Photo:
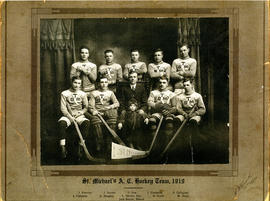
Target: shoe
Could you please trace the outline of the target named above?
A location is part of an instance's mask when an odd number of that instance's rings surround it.
[[[63,159],[67,158],[67,151],[65,146],[64,145],[60,145],[61,149],[61,158]]]

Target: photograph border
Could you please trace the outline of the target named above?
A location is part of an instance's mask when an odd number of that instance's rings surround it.
[[[183,176],[190,176],[185,178],[187,182],[179,188],[188,189],[187,194],[190,190],[190,197],[186,198],[177,198],[174,200],[194,200],[192,199],[204,200],[207,198],[215,196],[217,200],[259,200],[264,201],[269,200],[269,144],[270,140],[269,135],[269,109],[270,105],[269,92],[269,85],[270,81],[269,72],[270,68],[269,55],[269,14],[269,2],[256,2],[261,6],[259,11],[263,10],[260,16],[256,18],[255,22],[260,22],[260,29],[262,32],[255,31],[255,33],[259,34],[260,40],[259,38],[260,43],[258,47],[260,53],[260,58],[256,58],[255,61],[260,63],[255,69],[245,68],[243,60],[241,60],[243,51],[238,49],[243,46],[242,36],[246,34],[241,34],[242,28],[246,31],[247,27],[241,25],[245,25],[249,22],[242,23],[246,16],[249,20],[252,19],[248,16],[247,12],[242,10],[243,9],[251,10],[250,8],[254,9],[256,4],[249,6],[248,2],[237,1],[234,5],[225,1],[220,1],[221,5],[214,4],[219,8],[215,9],[211,9],[216,16],[217,10],[226,14],[227,10],[234,10],[235,14],[231,13],[230,15],[235,17],[232,24],[232,20],[230,17],[230,27],[231,29],[233,23],[233,33],[230,29],[230,38],[229,44],[230,48],[230,75],[231,75],[231,69],[237,66],[237,70],[233,75],[233,80],[230,76],[229,83],[230,81],[230,124],[232,118],[237,119],[238,115],[245,115],[242,110],[241,104],[246,105],[246,101],[252,101],[248,104],[256,104],[252,111],[251,115],[254,113],[261,114],[255,117],[260,119],[260,123],[256,125],[256,129],[259,133],[258,139],[261,146],[259,147],[254,147],[255,158],[259,157],[259,163],[254,165],[248,166],[252,159],[248,159],[242,158],[242,154],[245,153],[249,154],[249,152],[244,152],[250,147],[242,147],[242,136],[245,140],[247,134],[252,134],[246,138],[255,137],[257,133],[246,133],[241,122],[238,127],[238,123],[230,125],[230,170],[215,170],[215,165],[209,164],[209,167],[213,167],[213,171],[196,169],[196,165],[187,165],[195,170],[171,171],[168,164],[162,172],[141,170],[135,171],[134,170],[126,172],[117,170],[115,171],[90,171],[84,166],[72,166],[69,168],[66,166],[39,166],[40,143],[38,140],[40,140],[38,124],[37,123],[40,117],[38,116],[39,110],[37,106],[39,102],[38,96],[39,96],[38,82],[39,74],[38,75],[39,55],[38,56],[39,49],[38,26],[38,19],[45,16],[45,18],[56,18],[54,16],[61,18],[71,18],[68,16],[74,14],[63,14],[64,12],[58,14],[58,9],[51,8],[41,9],[44,2],[35,3],[26,5],[22,12],[13,13],[9,10],[15,9],[10,1],[11,9],[7,9],[8,2],[2,2],[0,5],[2,6],[1,21],[1,30],[0,30],[2,38],[1,55],[1,103],[1,153],[1,186],[2,188],[0,197],[4,200],[19,200],[23,197],[28,200],[55,200],[55,197],[62,200],[62,194],[69,194],[64,196],[65,200],[77,200],[78,198],[65,198],[71,195],[76,195],[76,189],[71,186],[67,187],[70,192],[66,192],[67,189],[59,186],[53,186],[63,181],[73,183],[75,180],[77,187],[83,190],[92,188],[92,185],[86,185],[82,183],[84,178],[88,178],[87,176],[105,176],[109,175],[112,176],[123,176],[122,179],[129,175],[133,176],[156,176],[154,175],[162,176],[166,171],[165,175],[172,176],[180,175]],[[18,106],[11,110],[9,103],[12,103],[10,95],[11,94],[10,86],[15,86],[11,84],[10,78],[14,77],[11,73],[10,69],[13,67],[17,70],[16,62],[12,64],[9,60],[10,58],[9,52],[13,44],[12,40],[9,36],[10,31],[14,30],[14,26],[10,22],[10,20],[13,16],[16,20],[21,14],[22,22],[30,17],[33,18],[31,22],[27,21],[26,28],[20,29],[16,26],[15,30],[19,30],[18,34],[22,33],[21,30],[28,31],[22,34],[22,38],[26,39],[27,44],[25,50],[28,50],[21,54],[27,57],[24,67],[26,68],[20,72],[27,72],[27,79],[21,79],[23,80],[27,80],[27,95],[30,94],[29,88],[31,87],[31,99],[27,98],[27,102],[22,105],[27,105],[26,109],[20,108],[24,111],[29,112],[30,104],[33,100],[37,105],[31,106],[31,114],[26,114],[26,118],[19,122],[23,122],[25,125],[21,126],[20,124],[12,122],[14,121],[11,111],[18,111]],[[256,82],[257,90],[259,86],[259,99],[256,103],[252,97],[245,98],[239,97],[240,92],[236,90],[231,91],[232,82],[242,91],[244,83],[248,83],[243,78],[239,79],[239,75],[248,74],[248,78],[253,78],[251,72],[255,73],[255,77],[259,77],[259,83]],[[150,186],[139,184],[138,187],[133,188],[133,189],[127,186],[122,187],[122,185],[112,185],[113,189],[116,189],[117,196],[132,190],[135,192],[141,192],[144,188],[143,192],[162,189],[168,190],[166,188],[178,190],[179,186],[175,187],[163,185],[156,185]],[[20,151],[24,149],[22,153],[23,155],[22,160],[27,159],[22,163],[26,166],[22,167],[11,166],[14,164],[18,164],[18,160],[14,161],[10,160],[10,149],[15,148]],[[20,147],[15,147],[13,142],[9,140],[17,136],[22,143]],[[99,190],[101,186],[94,187],[94,189],[90,189],[96,191],[92,196],[98,196],[103,194]],[[166,191],[172,194],[166,194],[163,200],[170,200],[174,199],[173,197],[172,191]],[[190,17],[187,10],[193,10],[193,15],[196,9],[188,8],[184,9],[174,9],[177,10],[186,10],[184,16]],[[54,192],[51,190],[55,188],[49,188],[48,183],[54,187],[58,187],[60,191]],[[92,2],[88,5],[100,5],[101,2]],[[62,5],[61,2],[56,2],[56,4],[52,4],[56,7]],[[230,6],[230,9],[218,9],[224,5],[226,7]],[[205,1],[200,5],[210,5],[210,2]],[[232,43],[231,37],[237,39],[237,43]],[[241,116],[241,120],[251,120],[247,117]],[[110,11],[111,14],[105,13],[104,15],[109,16],[114,15],[113,11]],[[117,0],[115,6],[109,5],[113,7],[121,6]],[[180,169],[186,169],[184,165],[180,164],[179,163]],[[40,188],[41,190],[45,189],[44,192],[36,191],[34,190]],[[237,113],[231,113],[232,109],[237,109]],[[253,36],[248,35],[248,39],[254,40]],[[83,18],[85,12],[81,12],[79,15]],[[77,10],[62,8],[59,10]],[[231,132],[233,128],[237,132],[236,134]],[[86,10],[96,10],[96,8],[92,8],[90,9],[83,9]],[[145,3],[149,8],[149,0]],[[158,4],[160,2],[154,2],[159,6],[165,4]],[[255,126],[247,126],[253,130]],[[199,186],[199,188],[195,190],[194,186]],[[105,188],[110,187],[109,185],[104,185]],[[233,99],[233,104],[232,101],[232,96],[238,99]],[[23,183],[18,183],[18,181],[23,180]],[[21,61],[19,58],[14,61]],[[109,8],[104,10],[111,10],[113,9]],[[232,47],[236,48],[232,52]],[[20,159],[17,155],[15,159]],[[251,169],[255,167],[255,172]],[[188,181],[192,181],[194,183],[188,183]],[[156,10],[165,10],[163,9],[153,9]],[[240,52],[241,54],[240,61],[239,57]],[[191,5],[192,8],[197,6]],[[177,16],[174,12],[172,15]],[[202,16],[207,15],[209,14],[202,14]],[[49,1],[45,7],[49,5]],[[154,11],[151,15],[155,15]],[[240,25],[241,29],[237,29]],[[244,58],[248,57],[244,54]],[[259,108],[259,112],[255,110]],[[36,123],[34,127],[32,123]],[[248,139],[248,143],[252,142]],[[244,169],[243,165],[247,165]],[[218,187],[220,183],[222,187]],[[22,191],[18,191],[20,187]],[[42,194],[46,191],[46,195]],[[160,199],[152,199],[153,201]],[[52,14],[52,9],[55,12]],[[36,49],[36,52],[31,51]],[[37,117],[34,120],[33,116]],[[234,152],[234,157],[231,157]],[[254,181],[254,184],[249,182]],[[160,1],[163,3],[167,1]],[[92,15],[91,13],[85,15]],[[32,100],[33,97],[37,99]],[[16,127],[9,127],[14,125]],[[138,1],[133,4],[139,3]],[[212,1],[218,3],[220,2],[214,1]],[[141,6],[144,5],[144,1]],[[112,10],[114,10],[118,10],[118,8]],[[128,14],[125,11],[124,14]],[[239,17],[242,19],[239,21]],[[31,35],[29,34],[31,29]],[[18,41],[16,37],[15,41]],[[234,52],[237,48],[237,52]],[[30,62],[32,66],[29,66]],[[33,69],[34,66],[37,69]],[[238,153],[241,157],[239,158]],[[206,189],[209,191],[204,191]],[[217,189],[221,191],[216,191]],[[98,198],[94,200],[99,200]],[[235,75],[236,72],[237,78]],[[16,121],[18,118],[15,118]],[[14,92],[18,92],[18,90]],[[25,185],[29,184],[29,186]],[[207,188],[203,187],[207,186]],[[62,176],[64,177],[57,177]]]

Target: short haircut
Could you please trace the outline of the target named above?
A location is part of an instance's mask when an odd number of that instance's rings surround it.
[[[158,52],[162,52],[163,55],[163,50],[160,48],[158,48],[154,50],[154,53]]]
[[[129,76],[128,76],[129,78],[131,74],[137,74],[137,75],[139,74],[135,71],[131,71],[133,70],[129,71]]]
[[[88,47],[84,45],[82,47],[81,45],[79,49],[79,53],[80,53],[82,49],[87,49],[89,53],[90,51],[89,47]]]
[[[108,49],[104,51],[104,54],[112,52],[110,53],[114,54],[113,50],[109,49]]]
[[[135,49],[131,49],[130,52],[130,53],[134,52],[138,52],[139,54],[139,50],[134,48]]]
[[[104,74],[106,73],[98,73],[97,82],[100,82],[100,80],[105,78],[108,79],[106,75]]]
[[[192,85],[194,81],[194,79],[189,77],[185,77],[183,81],[183,83],[188,82],[189,81]]]
[[[189,49],[190,49],[189,45],[187,43],[183,43],[179,45],[179,48],[183,48],[181,47],[186,46],[188,50]]]
[[[72,84],[74,80],[79,79],[77,80],[82,80],[81,77],[77,76],[73,76],[71,79]]]
[[[161,80],[167,80],[168,83],[169,81],[169,80],[167,76],[165,75],[162,76],[158,79]]]

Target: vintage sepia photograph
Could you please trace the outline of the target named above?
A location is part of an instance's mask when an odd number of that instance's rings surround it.
[[[228,164],[230,159],[230,144],[229,135],[231,119],[229,113],[229,104],[231,97],[229,90],[230,85],[229,54],[229,18],[224,17],[202,18],[110,18],[40,19],[40,69],[39,73],[40,81],[40,147],[41,165],[52,165],[147,164]]]
[[[83,200],[96,201],[207,201],[265,201],[269,200],[269,151],[269,104],[269,3],[262,1],[201,1],[175,0],[121,1],[96,0],[92,1],[6,1],[1,3],[1,99],[1,199],[7,201],[38,201],[42,200],[67,201]]]

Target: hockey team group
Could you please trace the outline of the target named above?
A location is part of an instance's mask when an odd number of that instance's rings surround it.
[[[172,144],[176,133],[179,134],[179,128],[186,127],[189,137],[197,134],[199,125],[202,117],[206,111],[202,97],[199,93],[195,92],[194,79],[196,74],[197,64],[196,60],[189,56],[190,49],[187,44],[179,45],[180,57],[174,60],[171,65],[163,61],[163,52],[160,48],[154,51],[154,62],[147,65],[138,59],[140,58],[139,50],[135,49],[130,51],[131,62],[127,64],[123,68],[118,64],[114,62],[114,53],[112,49],[104,51],[105,63],[97,68],[96,64],[89,61],[89,48],[85,46],[80,47],[79,51],[80,55],[80,61],[72,64],[70,73],[71,87],[61,93],[61,99],[60,108],[63,116],[58,120],[58,129],[61,154],[61,158],[65,160],[69,157],[69,145],[67,128],[74,124],[79,134],[79,148],[83,154],[77,157],[84,157],[90,154],[92,158],[102,158],[106,160],[111,160],[111,156],[112,142],[124,145],[130,148],[138,150],[148,150],[153,147],[158,135],[162,135],[159,142],[158,147],[165,147]]]

